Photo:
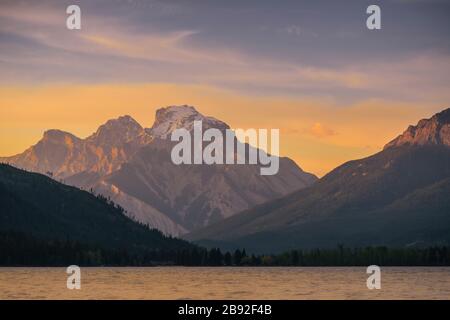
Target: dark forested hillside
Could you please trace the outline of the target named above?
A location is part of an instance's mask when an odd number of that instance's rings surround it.
[[[0,164],[0,232],[15,232],[46,241],[52,240],[67,241],[73,241],[105,249],[124,250],[128,252],[133,252],[141,250],[160,249],[169,250],[187,248],[192,246],[188,243],[182,240],[167,237],[157,230],[151,230],[147,227],[137,223],[124,216],[124,210],[101,196],[96,196],[88,192],[62,184],[44,175],[24,171],[5,164]]]

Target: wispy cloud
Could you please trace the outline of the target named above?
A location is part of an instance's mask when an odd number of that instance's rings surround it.
[[[66,82],[84,83],[119,82],[165,82],[210,85],[232,90],[257,92],[269,95],[330,96],[344,104],[364,99],[382,97],[401,100],[448,101],[450,94],[447,89],[447,84],[450,80],[450,57],[445,51],[424,50],[388,59],[374,57],[355,61],[339,58],[327,45],[333,33],[323,37],[310,37],[317,34],[305,20],[305,25],[285,23],[286,27],[279,29],[289,36],[298,37],[273,52],[261,50],[256,53],[249,49],[251,43],[239,42],[241,34],[235,32],[229,42],[216,28],[212,18],[209,23],[210,29],[198,24],[174,21],[167,23],[165,18],[157,17],[143,25],[142,16],[136,15],[101,14],[98,10],[83,10],[82,31],[68,31],[65,27],[66,14],[63,6],[36,5],[32,2],[21,6],[9,1],[8,5],[0,5],[0,28],[3,38],[0,44],[1,83]],[[164,3],[156,1],[144,2],[136,1],[129,5],[136,12],[155,9],[160,15],[196,16],[193,12],[175,3]],[[313,54],[285,58],[277,52],[296,52],[303,36],[309,39],[308,45],[319,46]],[[280,35],[271,25],[264,29],[268,42]],[[329,58],[324,63],[315,63],[313,55],[325,55]],[[245,35],[245,27],[252,22],[239,20],[241,33]],[[268,35],[269,30],[276,31]]]

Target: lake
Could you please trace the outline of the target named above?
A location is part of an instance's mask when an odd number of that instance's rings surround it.
[[[271,267],[202,267],[98,268],[81,268],[81,290],[69,290],[66,286],[67,275],[64,268],[0,268],[0,299],[450,299],[450,267],[381,267],[381,290],[369,290],[366,286],[366,268],[360,267]]]

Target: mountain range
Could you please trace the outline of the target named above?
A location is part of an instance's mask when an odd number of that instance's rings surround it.
[[[167,234],[178,236],[222,220],[244,210],[312,185],[317,179],[314,175],[303,171],[289,158],[281,157],[279,173],[272,176],[260,176],[259,165],[176,165],[172,163],[170,154],[174,144],[169,138],[174,129],[182,128],[192,130],[194,121],[202,121],[203,129],[214,128],[221,130],[230,128],[227,124],[215,118],[202,115],[193,107],[185,105],[165,107],[157,110],[154,123],[151,128],[145,128],[128,115],[113,119],[100,126],[96,132],[84,139],[79,138],[70,133],[54,129],[46,131],[40,141],[18,155],[0,158],[0,162],[7,163],[16,167],[47,175],[66,184],[104,195],[123,207],[127,215],[132,219],[158,229]]]
[[[260,176],[259,165],[174,165],[169,156],[174,143],[169,136],[177,127],[192,130],[194,121],[201,120],[204,128],[230,129],[227,124],[214,118],[204,116],[190,106],[173,106],[159,109],[152,127],[144,128],[128,115],[107,121],[85,140],[59,130],[48,130],[37,144],[18,155],[0,160],[35,173],[26,172],[6,164],[0,165],[0,195],[2,206],[0,232],[18,231],[40,239],[69,239],[88,244],[132,250],[143,248],[175,248],[189,246],[186,242],[169,238],[142,225],[158,228],[167,234],[174,234],[207,247],[220,247],[226,250],[241,248],[257,253],[276,253],[291,249],[334,247],[339,244],[352,247],[383,245],[392,247],[446,245],[450,244],[450,108],[410,126],[400,135],[385,145],[382,151],[365,158],[344,163],[320,179],[303,171],[289,158],[280,158],[280,170],[276,176]],[[90,190],[84,191],[72,186]]]
[[[414,246],[450,243],[450,107],[428,119],[420,120],[417,125],[408,127],[405,132],[387,144],[382,151],[366,158],[347,162],[333,170],[311,186],[275,200],[262,204],[202,229],[187,234],[185,238],[209,246],[219,246],[225,248],[245,247],[248,251],[259,252],[277,252],[297,248],[334,247],[339,244],[350,246],[381,245],[394,246]]]

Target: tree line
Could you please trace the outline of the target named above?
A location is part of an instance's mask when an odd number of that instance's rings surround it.
[[[14,232],[0,232],[0,266],[65,266],[73,264],[84,266],[161,266],[165,265],[176,266],[365,266],[373,264],[384,266],[450,266],[450,248],[446,246],[436,246],[425,248],[395,248],[381,247],[347,248],[340,246],[332,249],[292,250],[280,254],[262,255],[248,254],[245,249],[239,249],[232,252],[223,252],[218,248],[207,249],[193,246],[189,248],[179,249],[144,249],[137,251],[106,249],[69,240],[50,240],[38,239],[26,234]]]

